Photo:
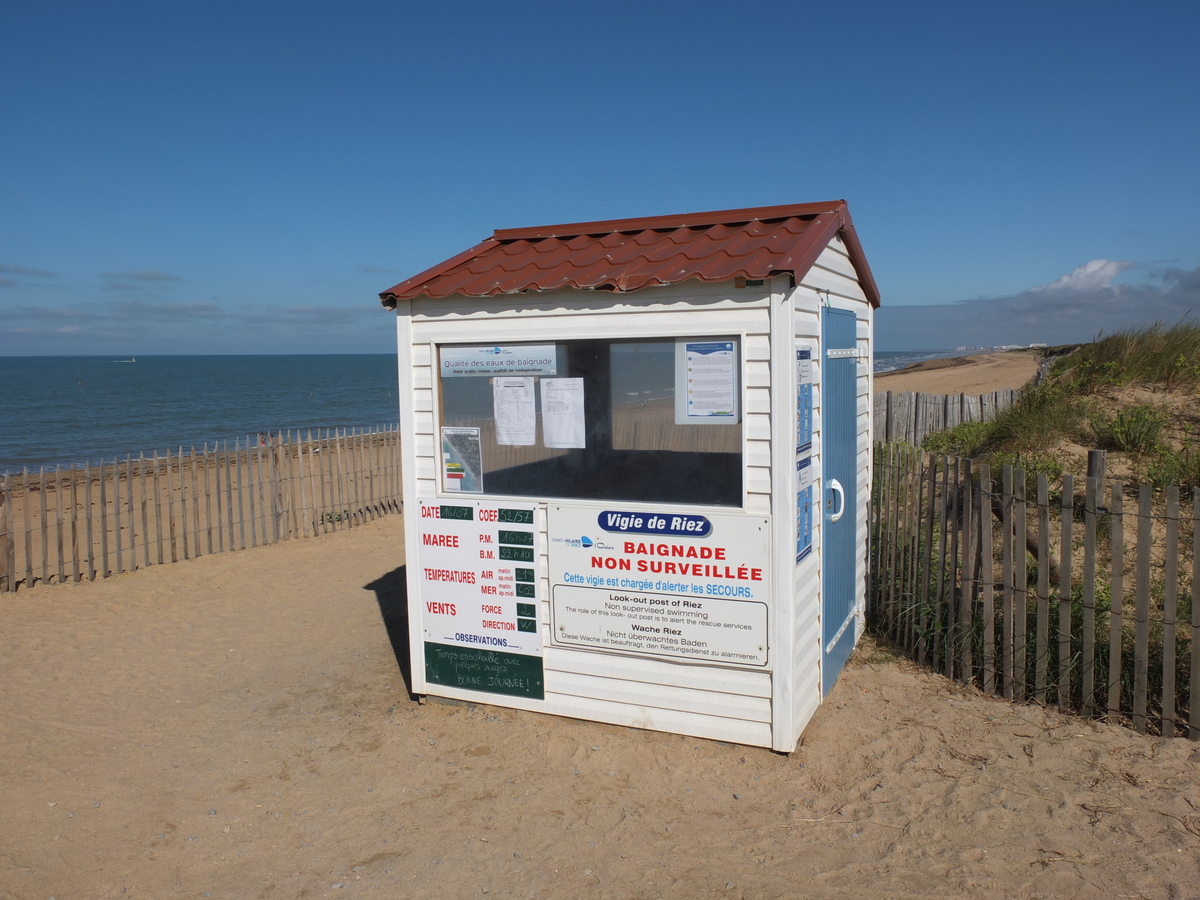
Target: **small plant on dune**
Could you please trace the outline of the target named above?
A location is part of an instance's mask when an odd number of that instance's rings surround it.
[[[1185,493],[1194,489],[1200,487],[1200,450],[1194,450],[1186,447],[1180,450],[1164,448],[1153,458],[1147,461],[1144,470],[1145,480],[1155,488],[1162,489],[1170,485],[1178,485],[1181,491]]]
[[[992,429],[991,423],[968,422],[951,429],[927,435],[922,444],[924,450],[940,455],[970,456],[989,440]]]
[[[1065,436],[1074,436],[1081,431],[1084,418],[1084,405],[1078,397],[1056,384],[1044,384],[1025,390],[1016,404],[1000,413],[993,422],[990,436],[981,450],[995,452],[1020,452],[1043,451],[1053,446]]]
[[[1090,359],[1085,359],[1073,369],[1067,370],[1070,376],[1068,383],[1070,392],[1086,395],[1096,393],[1100,388],[1120,384],[1122,379],[1122,373],[1116,362],[1110,360],[1100,363]]]
[[[1060,480],[1064,472],[1063,461],[1051,453],[1042,451],[1017,452],[1001,451],[994,454],[991,459],[992,468],[999,469],[1006,465],[1011,465],[1015,471],[1022,470],[1025,474],[1028,497],[1034,497],[1037,476],[1044,473],[1052,484]]]
[[[1200,383],[1200,361],[1181,352],[1172,366],[1166,382],[1167,390],[1175,390],[1183,386]]]
[[[1091,417],[1090,424],[1099,449],[1118,451],[1138,456],[1152,452],[1158,447],[1167,418],[1166,413],[1152,406],[1142,404],[1119,410],[1113,416],[1098,412]]]

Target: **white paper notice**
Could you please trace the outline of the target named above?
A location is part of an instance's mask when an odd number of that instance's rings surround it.
[[[584,387],[582,378],[557,378],[540,380],[544,445],[548,448],[584,448],[586,434],[584,408]]]
[[[531,446],[536,441],[536,413],[533,377],[497,377],[492,380],[493,386],[493,403],[497,445]]]

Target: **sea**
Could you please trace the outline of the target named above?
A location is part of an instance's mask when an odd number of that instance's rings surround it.
[[[0,473],[94,463],[144,454],[187,451],[268,432],[389,426],[398,423],[397,355],[393,354],[359,354],[355,355],[267,355],[99,357],[0,357]],[[967,350],[877,352],[874,371],[887,372],[928,359],[963,355]],[[627,369],[623,374],[635,381],[636,372]]]

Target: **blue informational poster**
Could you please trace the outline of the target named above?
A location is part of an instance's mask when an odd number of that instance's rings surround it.
[[[810,484],[797,492],[797,528],[796,563],[800,562],[812,552],[812,485]]]
[[[797,396],[796,417],[796,499],[797,511],[796,534],[796,563],[800,562],[811,553],[813,528],[812,507],[814,472],[812,457],[813,443],[813,396],[814,380],[813,349],[809,347],[796,347]]]

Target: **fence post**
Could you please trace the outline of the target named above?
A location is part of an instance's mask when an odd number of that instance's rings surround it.
[[[1133,725],[1139,733],[1145,734],[1147,729],[1147,711],[1150,581],[1152,528],[1151,488],[1143,484],[1139,489],[1138,505],[1137,552],[1135,598],[1134,696],[1133,701]]]
[[[1176,634],[1178,597],[1179,487],[1171,484],[1167,489],[1166,529],[1164,563],[1162,687],[1161,707],[1162,711],[1162,723],[1161,732],[1163,737],[1174,737],[1177,705],[1176,690]]]
[[[962,682],[970,684],[974,676],[974,663],[972,642],[974,621],[973,610],[973,598],[975,582],[975,560],[976,554],[974,538],[975,519],[973,506],[974,494],[973,464],[971,458],[963,460],[962,507],[962,570],[960,578],[960,618]]]
[[[279,542],[287,530],[283,475],[283,448],[282,433],[276,432],[271,438],[269,461],[270,482],[273,501],[274,523],[274,541]]]
[[[1109,619],[1109,644],[1107,702],[1107,717],[1113,722],[1120,716],[1120,703],[1122,663],[1124,572],[1123,495],[1121,485],[1113,485],[1110,505],[1111,523],[1110,541],[1111,555],[1111,595]]]
[[[1023,468],[1013,470],[1013,515],[1012,519],[1014,554],[1013,592],[1014,596],[1013,631],[1013,671],[1014,677],[1013,694],[1015,701],[1025,700],[1028,682],[1027,657],[1028,609],[1029,602],[1028,579],[1027,514],[1026,475]]]
[[[1038,510],[1037,609],[1035,643],[1035,685],[1034,700],[1039,703],[1045,703],[1046,695],[1049,649],[1048,645],[1049,619],[1049,529],[1050,525],[1049,512],[1048,479],[1046,473],[1037,473],[1036,499]]]
[[[947,623],[944,660],[946,677],[953,679],[959,636],[962,630],[962,625],[956,614],[956,602],[960,575],[959,558],[961,511],[961,472],[962,460],[955,457],[953,463],[953,474],[948,486],[950,505],[948,524],[950,531],[950,550],[947,560],[948,568],[945,598],[946,602]]]
[[[1200,538],[1200,488],[1193,488],[1192,532],[1193,538],[1192,553],[1190,623],[1191,627],[1189,682],[1188,686],[1190,699],[1189,720],[1189,739],[1200,739],[1200,682],[1196,675],[1200,672]]]
[[[980,468],[979,507],[978,515],[980,526],[980,573],[982,592],[983,644],[982,660],[984,693],[995,694],[996,677],[995,662],[995,633],[992,526],[992,487],[990,466],[983,464]]]
[[[878,592],[880,581],[880,566],[879,549],[882,532],[883,470],[882,455],[885,451],[885,446],[877,443],[872,454],[873,469],[872,478],[872,497],[870,511],[872,521],[868,548],[869,556],[866,617],[873,627],[878,627],[879,617],[879,603]]]
[[[171,563],[178,562],[176,509],[173,495],[172,472],[172,457],[168,447],[165,452],[164,472],[163,481],[165,482],[168,526],[168,547]],[[182,462],[179,463],[182,469]]]
[[[1066,473],[1063,477],[1063,489],[1061,507],[1061,535],[1059,557],[1059,586],[1058,676],[1057,689],[1058,706],[1060,710],[1067,710],[1071,704],[1071,620],[1072,586],[1073,512],[1074,491],[1073,476]]]
[[[948,456],[941,459],[941,489],[937,507],[939,530],[937,554],[937,571],[934,597],[933,616],[935,624],[932,659],[936,668],[949,644],[949,622],[952,617],[943,615],[943,605],[946,595],[946,566],[948,546],[947,537],[949,487],[949,476],[950,466]]]
[[[1094,712],[1095,600],[1096,538],[1096,511],[1101,490],[1094,476],[1088,476],[1085,495],[1083,596],[1082,601],[1082,653],[1080,671],[1081,695],[1081,713],[1088,717]]]
[[[929,613],[931,570],[933,559],[933,526],[936,504],[936,477],[937,471],[936,458],[932,453],[927,456],[921,454],[922,461],[927,459],[928,468],[927,483],[927,505],[923,513],[925,517],[923,543],[923,551],[921,555],[921,582],[918,611],[918,660],[923,665],[928,664],[929,644]]]
[[[1081,686],[1083,699],[1082,712],[1085,716],[1095,712],[1095,605],[1097,516],[1104,513],[1103,504],[1105,489],[1106,452],[1102,450],[1091,450],[1088,454],[1088,469],[1087,492],[1085,499],[1085,544],[1083,593],[1083,657],[1081,669]]]

